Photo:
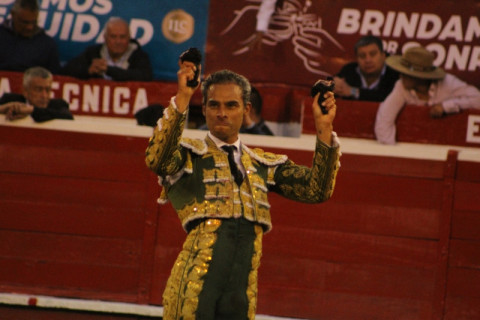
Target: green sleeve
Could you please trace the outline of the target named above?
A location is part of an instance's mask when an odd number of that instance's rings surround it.
[[[274,176],[275,184],[271,190],[287,198],[308,203],[317,203],[327,201],[331,196],[334,189],[337,172],[339,168],[339,162],[340,152],[339,147],[330,147],[317,140],[312,167],[310,168],[300,165],[296,165],[293,161],[289,160],[277,168]]]
[[[165,109],[163,117],[159,121],[157,126],[154,130],[153,136],[150,138],[148,146],[146,150],[146,156],[145,160],[148,167],[159,176],[163,177],[174,174],[180,170],[185,162],[186,154],[180,146],[180,141],[186,119],[186,114],[179,113],[171,103],[168,108]]]

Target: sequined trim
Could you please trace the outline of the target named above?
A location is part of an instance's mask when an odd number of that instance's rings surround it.
[[[186,119],[186,114],[181,114],[170,104],[164,111],[163,116],[157,123],[157,127],[154,131],[154,135],[150,138],[146,153],[145,162],[149,168],[158,174],[164,175],[170,172],[175,172],[177,153],[178,155],[177,143]],[[168,155],[168,161],[165,160]]]
[[[246,152],[253,158],[259,162],[265,165],[270,166],[274,166],[279,165],[285,163],[288,159],[289,158],[285,155],[270,153],[258,148],[252,149],[244,145],[242,145],[242,149]]]
[[[199,155],[203,155],[207,153],[208,149],[208,147],[205,141],[204,140],[187,138],[182,138],[179,144],[186,148]]]
[[[209,266],[213,253],[213,247],[217,240],[216,230],[221,226],[221,220],[217,219],[210,219],[200,224],[189,233],[184,243],[182,250],[177,258],[167,282],[163,297],[164,308],[163,315],[163,319],[195,319],[195,314],[198,307],[198,297],[203,287],[203,277],[208,271]]]
[[[262,254],[262,244],[263,230],[259,225],[255,225],[256,238],[254,242],[254,252],[251,259],[252,269],[250,273],[248,278],[247,297],[249,302],[248,313],[248,319],[252,320],[255,319],[258,291],[258,271]]]
[[[276,167],[269,167],[267,171],[267,184],[270,185],[274,185],[276,184],[274,178],[275,173],[276,169]]]

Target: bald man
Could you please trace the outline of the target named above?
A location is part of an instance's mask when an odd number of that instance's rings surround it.
[[[114,17],[109,19],[105,26],[104,35],[104,43],[95,45],[89,47],[81,54],[69,62],[64,68],[62,74],[71,76],[82,79],[97,78],[101,78],[118,81],[148,81],[152,80],[153,76],[152,68],[148,54],[144,51],[136,40],[131,38],[128,22],[118,17]]]

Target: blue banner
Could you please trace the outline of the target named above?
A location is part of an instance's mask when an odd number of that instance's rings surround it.
[[[150,57],[152,63],[155,79],[162,80],[176,80],[177,64],[179,54],[190,47],[198,47],[204,54],[208,18],[209,0],[184,0],[178,1],[162,0],[41,0],[39,2],[41,7],[38,24],[42,27],[57,41],[61,62],[64,63],[79,54],[88,46],[103,42],[103,31],[106,21],[113,16],[121,17],[129,22],[132,37],[138,40]],[[0,0],[0,20],[3,21],[8,15],[14,0]]]

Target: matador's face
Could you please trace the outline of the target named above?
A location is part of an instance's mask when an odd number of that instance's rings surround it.
[[[209,87],[206,101],[206,105],[201,106],[203,113],[206,119],[206,123],[210,131],[214,136],[227,143],[234,143],[238,138],[238,134],[243,122],[243,119],[246,113],[250,112],[250,104],[246,105],[243,103],[241,87],[232,83],[228,83],[226,84],[214,84]]]

